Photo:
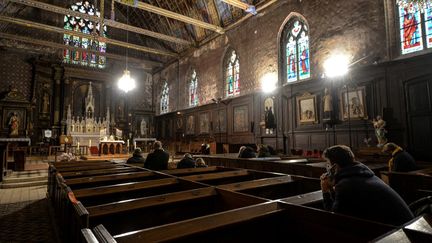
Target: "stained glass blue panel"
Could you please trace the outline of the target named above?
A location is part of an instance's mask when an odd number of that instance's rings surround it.
[[[432,8],[430,5],[425,11],[425,17],[426,21],[425,24],[426,28],[426,32],[427,48],[431,48],[432,46]]]
[[[300,38],[299,43],[299,76],[300,80],[305,79],[310,77],[310,71],[309,52],[309,40],[308,36],[304,35]]]
[[[287,81],[290,82],[297,81],[297,48],[296,41],[292,40],[293,41],[288,42],[286,48],[286,55],[287,62],[286,60],[287,66]]]

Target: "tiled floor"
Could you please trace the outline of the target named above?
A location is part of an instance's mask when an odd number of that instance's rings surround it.
[[[0,189],[0,205],[3,204],[17,203],[21,202],[32,201],[38,200],[46,198],[47,186],[38,186],[34,187],[27,187],[8,189]]]
[[[19,242],[53,242],[55,243],[60,242],[58,239],[56,228],[53,218],[50,202],[46,197],[47,189],[47,185],[41,186],[25,187],[9,189],[0,189],[0,243]],[[46,169],[48,164],[39,163],[32,161],[25,164],[32,169]]]

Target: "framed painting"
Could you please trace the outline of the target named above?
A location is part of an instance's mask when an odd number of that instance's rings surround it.
[[[248,120],[249,120],[248,113],[248,106],[246,105],[242,105],[244,106],[238,106],[234,107],[233,112],[233,120],[234,118],[233,125],[233,131],[236,132],[247,132],[249,131]]]
[[[358,119],[368,119],[365,100],[366,102],[365,86],[361,87],[351,88],[341,90],[340,95],[340,103],[342,120],[346,120],[351,119],[355,120]]]
[[[209,113],[207,112],[205,113],[201,113],[199,117],[199,128],[200,134],[204,134],[209,133]]]
[[[195,132],[195,119],[194,115],[190,115],[187,117],[186,128],[186,134],[191,135],[193,135]]]
[[[309,93],[305,93],[301,96],[297,97],[297,119],[299,123],[299,124],[303,125],[304,124],[313,124],[318,122],[317,112],[316,105],[316,95],[313,95]]]
[[[218,110],[213,113],[214,114],[213,119],[213,132],[216,133],[222,133],[226,132],[226,110],[222,109],[220,110]]]
[[[24,134],[26,127],[26,108],[6,107],[3,110],[3,120],[2,122],[4,131],[5,130],[11,130],[8,132],[13,132],[17,133],[13,135]]]

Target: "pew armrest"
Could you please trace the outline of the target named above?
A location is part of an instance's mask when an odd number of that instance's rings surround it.
[[[116,241],[112,236],[102,224],[101,224],[97,226],[93,229],[94,234],[99,241],[99,242],[106,243],[116,243]]]

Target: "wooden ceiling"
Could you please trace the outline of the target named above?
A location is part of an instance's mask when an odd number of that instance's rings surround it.
[[[242,9],[226,3],[222,0],[94,0],[89,2],[96,5],[99,10],[103,10],[104,23],[108,28],[108,42],[107,53],[114,59],[125,55],[125,48],[133,49],[128,53],[134,61],[145,60],[152,69],[179,57],[184,52],[191,48],[195,48],[225,31],[231,26],[251,14]],[[68,13],[70,5],[80,1],[48,0],[1,0],[0,5],[0,46],[33,46],[35,50],[41,50],[45,52],[51,48],[60,49],[62,42],[62,38],[63,16]],[[259,10],[278,0],[241,0],[244,3],[255,6]],[[49,42],[57,44],[49,46]],[[230,2],[240,0],[226,0]]]

